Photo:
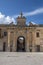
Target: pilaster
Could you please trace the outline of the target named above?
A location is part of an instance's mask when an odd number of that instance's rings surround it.
[[[8,31],[8,53],[10,50],[10,31]]]

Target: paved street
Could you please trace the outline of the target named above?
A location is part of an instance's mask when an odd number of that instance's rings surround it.
[[[25,52],[27,53],[23,52],[0,52],[0,65],[43,65],[43,53],[33,53]]]

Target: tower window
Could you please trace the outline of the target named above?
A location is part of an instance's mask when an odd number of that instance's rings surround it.
[[[39,32],[37,32],[36,35],[36,37],[39,37]]]

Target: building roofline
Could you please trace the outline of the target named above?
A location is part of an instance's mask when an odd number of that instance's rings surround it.
[[[0,24],[0,26],[4,27],[2,26],[11,27],[9,26],[13,27],[11,26],[17,27],[15,26],[24,27],[43,27],[43,24],[33,25],[27,25],[23,26],[12,24]]]

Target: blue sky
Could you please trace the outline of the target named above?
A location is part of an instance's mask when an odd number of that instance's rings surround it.
[[[26,20],[28,24],[30,21],[34,22],[38,24],[43,24],[43,0],[0,0],[0,23],[7,23],[5,22],[9,23],[7,22],[11,23],[9,22],[14,21],[15,24],[15,20],[16,16],[18,16],[20,14],[21,10],[27,19],[28,20]]]

